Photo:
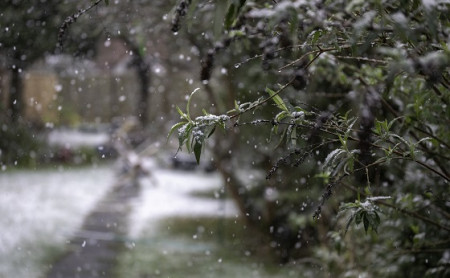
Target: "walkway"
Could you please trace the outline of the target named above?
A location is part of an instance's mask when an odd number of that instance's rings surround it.
[[[116,262],[117,255],[125,245],[126,242],[122,240],[127,233],[128,227],[128,216],[130,212],[131,203],[133,199],[139,196],[140,191],[138,186],[133,186],[128,183],[123,183],[118,185],[102,199],[96,207],[86,218],[82,227],[74,236],[70,241],[67,254],[54,264],[47,277],[50,278],[76,278],[111,277],[111,272]]]

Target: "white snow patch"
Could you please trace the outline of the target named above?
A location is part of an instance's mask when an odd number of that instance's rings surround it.
[[[64,146],[70,148],[75,148],[83,146],[89,146],[93,147],[105,144],[109,142],[109,136],[106,132],[92,133],[87,132],[83,132],[76,130],[62,129],[60,130],[54,130],[49,133],[47,140],[50,145]]]
[[[41,277],[46,270],[42,264],[42,260],[48,255],[49,248],[53,248],[64,245],[69,236],[80,226],[84,217],[101,197],[113,184],[113,173],[110,168],[102,167],[60,171],[50,170],[4,172],[0,176],[0,277],[13,277],[18,278]]]
[[[218,200],[196,197],[189,194],[195,191],[219,190],[223,186],[223,182],[218,173],[212,174],[207,174],[199,172],[195,172],[177,171],[161,169],[153,169],[153,179],[145,179],[141,180],[142,190],[140,198],[134,204],[134,209],[130,219],[130,226],[129,235],[133,238],[137,238],[142,234],[143,230],[148,228],[149,224],[156,226],[158,221],[166,217],[177,216],[218,216],[231,217],[239,214],[238,210],[233,202],[229,200]],[[156,179],[156,186],[152,183]]]
[[[48,267],[42,264],[52,247],[61,251],[65,244],[81,225],[84,218],[93,208],[100,198],[114,185],[116,177],[112,166],[65,170],[15,171],[10,172],[6,171],[0,175],[0,240],[0,277],[26,278],[31,277],[43,277]],[[220,190],[223,185],[223,181],[218,173],[205,173],[197,171],[177,171],[158,168],[154,160],[142,159],[143,168],[151,172],[151,176],[145,176],[140,179],[142,188],[141,195],[133,202],[129,222],[129,237],[138,238],[149,226],[156,227],[162,218],[176,216],[208,216],[233,217],[239,214],[238,210],[231,200],[211,199],[192,196],[192,191]]]
[[[383,200],[390,199],[393,197],[389,196],[374,196],[372,197],[368,197],[367,200],[372,201]]]

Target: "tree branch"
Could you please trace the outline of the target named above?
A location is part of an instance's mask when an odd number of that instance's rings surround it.
[[[437,222],[431,219],[412,211],[407,210],[402,208],[400,208],[395,205],[390,204],[382,200],[375,200],[374,202],[380,205],[381,205],[392,208],[402,213],[412,217],[415,218],[419,219],[427,223],[435,226],[447,231],[450,231],[450,227],[448,227],[444,226]],[[355,192],[356,192],[365,197],[368,195],[362,192],[361,192],[353,186],[343,181],[344,182],[341,182],[345,187]]]

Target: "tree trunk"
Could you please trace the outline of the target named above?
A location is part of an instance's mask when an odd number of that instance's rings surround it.
[[[150,93],[149,92],[149,86],[150,82],[149,73],[149,65],[145,62],[144,58],[137,53],[135,57],[136,61],[136,66],[137,74],[139,78],[140,82],[140,94],[138,106],[138,115],[141,123],[144,128],[148,123],[148,106]]]
[[[139,101],[137,107],[137,111],[138,117],[143,127],[145,127],[148,123],[148,107],[150,96],[149,86],[150,84],[150,75],[149,77],[150,69],[150,65],[145,60],[145,56],[139,51],[139,47],[127,37],[122,35],[118,38],[125,42],[128,47],[133,53],[133,57],[132,61],[131,66],[135,67],[137,75],[139,79],[140,85]]]
[[[21,77],[21,72],[18,67],[11,68],[12,73],[10,83],[9,106],[8,113],[10,117],[12,123],[17,123],[19,120],[23,111],[23,89]]]

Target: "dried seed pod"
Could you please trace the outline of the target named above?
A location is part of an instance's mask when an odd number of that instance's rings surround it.
[[[187,11],[191,3],[191,0],[182,0],[177,7],[176,10],[174,17],[172,20],[172,27],[171,29],[174,33],[178,32],[181,27],[180,25],[181,21],[181,20],[187,13]]]

